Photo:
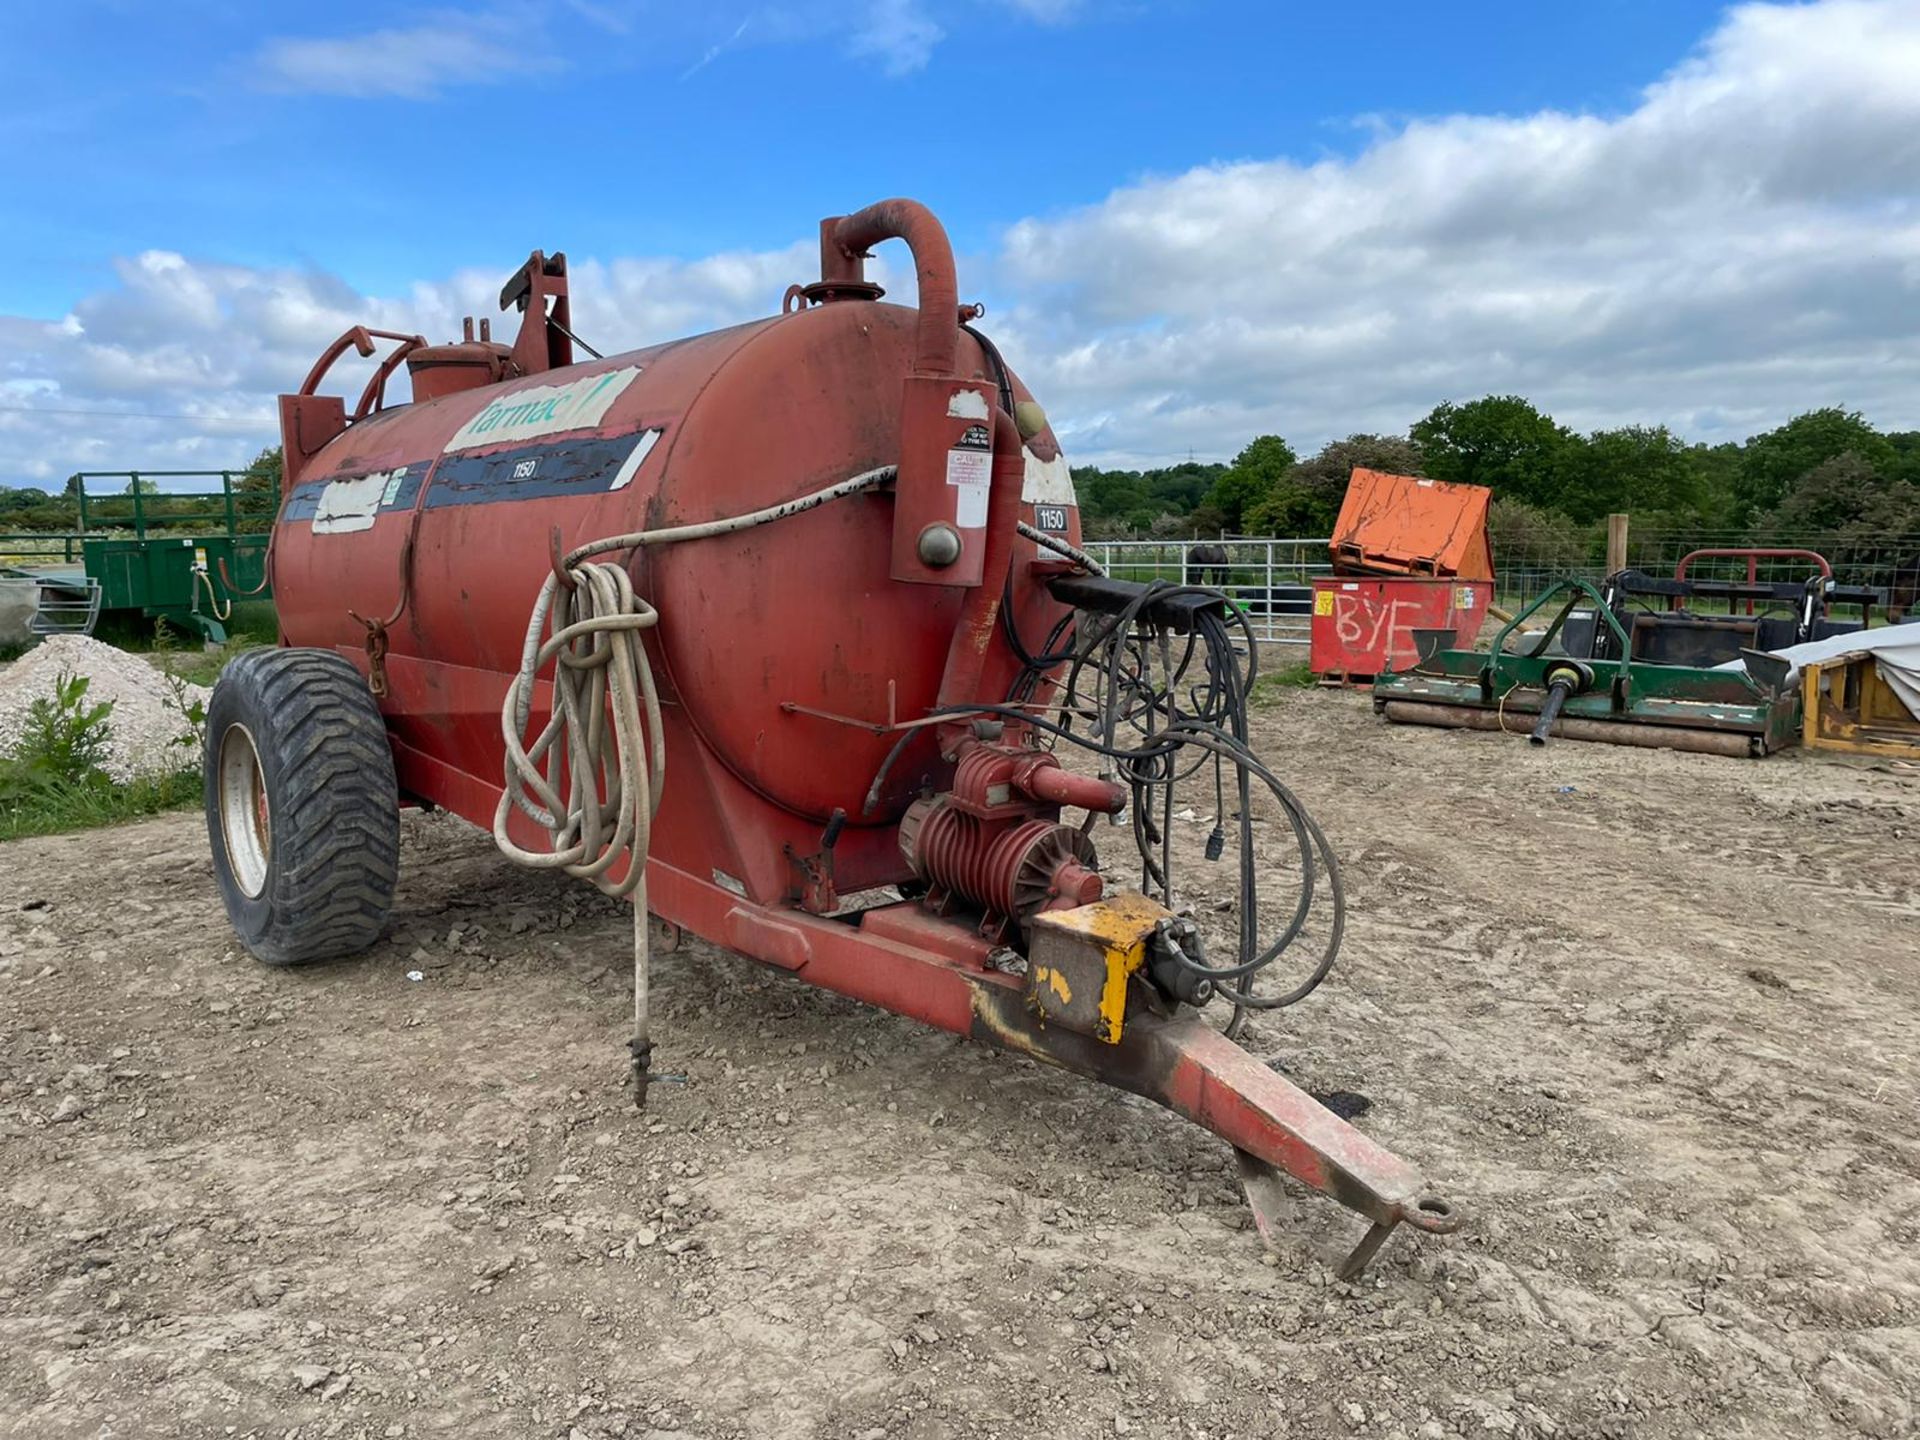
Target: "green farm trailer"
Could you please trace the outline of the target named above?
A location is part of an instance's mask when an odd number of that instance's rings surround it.
[[[234,601],[269,597],[265,559],[277,493],[243,489],[236,481],[245,471],[83,472],[69,486],[79,521],[76,531],[0,534],[0,574],[16,587],[37,591],[32,633],[91,632],[101,614],[121,612],[161,621],[212,644],[224,643]],[[161,486],[207,481],[203,489],[173,490]]]

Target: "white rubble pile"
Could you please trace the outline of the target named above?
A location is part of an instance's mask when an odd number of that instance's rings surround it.
[[[90,683],[84,701],[89,706],[112,701],[103,769],[117,782],[199,765],[198,751],[171,743],[191,730],[169,678],[145,659],[82,635],[60,635],[49,637],[11,664],[0,666],[0,754],[9,753],[25,731],[27,711],[36,698],[52,697],[62,672],[86,676]],[[205,687],[187,683],[181,685],[184,704],[206,703],[212,693]]]

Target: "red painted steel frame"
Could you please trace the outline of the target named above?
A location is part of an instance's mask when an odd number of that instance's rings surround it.
[[[1819,552],[1796,548],[1710,548],[1688,552],[1676,565],[1675,580],[1684,580],[1691,564],[1695,559],[1712,558],[1745,558],[1749,563],[1749,583],[1757,579],[1757,563],[1762,559],[1802,558],[1816,562],[1824,578],[1832,578],[1831,565]]]
[[[1123,1037],[1116,1046],[1039,1023],[1025,1003],[1023,981],[984,966],[985,945],[955,943],[967,933],[908,902],[865,913],[858,924],[787,910],[767,909],[656,860],[648,866],[648,903],[657,916],[823,988],[1130,1090],[1204,1126],[1246,1155],[1286,1172],[1388,1230],[1402,1222],[1438,1234],[1457,1224],[1452,1209],[1428,1191],[1419,1172],[1363,1135],[1196,1016],[1173,1019],[1129,1012]]]
[[[1169,1020],[1130,1006],[1122,1040],[1116,1046],[1038,1023],[1025,1002],[1023,982],[987,966],[992,947],[973,930],[907,902],[867,911],[855,922],[755,902],[656,858],[648,861],[648,908],[661,919],[802,980],[969,1038],[1032,1057],[1146,1097],[1216,1133],[1239,1152],[1249,1200],[1263,1236],[1273,1228],[1273,1172],[1280,1169],[1369,1219],[1372,1227],[1341,1273],[1355,1275],[1391,1229],[1403,1222],[1432,1233],[1448,1233],[1458,1226],[1454,1209],[1428,1192],[1418,1171],[1369,1139],[1195,1016]],[[397,741],[394,752],[403,788],[466,815],[489,814],[498,791]]]
[[[1685,580],[1691,563],[1696,559],[1715,558],[1744,558],[1747,562],[1747,581],[1750,585],[1757,582],[1759,560],[1798,558],[1816,561],[1824,579],[1832,580],[1831,564],[1819,552],[1798,548],[1709,548],[1688,552],[1676,565],[1674,579]],[[1681,597],[1669,598],[1668,609],[1673,610],[1681,608]],[[1753,615],[1755,607],[1753,599],[1746,601],[1746,614]]]

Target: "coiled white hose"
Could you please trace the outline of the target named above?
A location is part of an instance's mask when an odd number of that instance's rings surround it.
[[[1087,553],[1059,537],[1037,529],[1024,521],[1016,523],[1016,531],[1023,537],[1073,562],[1088,573],[1097,576],[1105,575],[1105,569]]]
[[[633,904],[634,1011],[633,1060],[636,1105],[644,1105],[650,1062],[646,869],[650,832],[664,780],[665,751],[656,686],[644,644],[644,632],[659,623],[659,613],[635,592],[625,564],[590,560],[594,556],[730,534],[797,514],[891,481],[898,467],[873,469],[810,494],[737,517],[607,537],[574,549],[542,586],[528,624],[519,667],[502,704],[505,784],[494,816],[493,835],[500,851],[522,865],[563,870]],[[547,831],[548,850],[528,850],[509,837],[506,821],[515,807]],[[552,665],[554,704],[540,733],[526,741],[539,676]]]

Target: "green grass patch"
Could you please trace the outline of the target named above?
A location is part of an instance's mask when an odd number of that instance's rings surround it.
[[[174,768],[121,783],[104,772],[113,705],[89,700],[90,681],[84,676],[62,671],[51,692],[32,701],[20,735],[0,758],[0,841],[109,825],[191,805],[201,798],[202,784],[198,763],[205,711],[175,688],[182,732],[169,750]]]
[[[162,617],[149,618],[134,610],[103,611],[93,637],[133,653],[197,653],[205,648],[197,633]],[[228,633],[227,649],[233,653],[250,646],[276,644],[279,638],[277,612],[271,600],[233,601],[229,618],[223,623]]]
[[[279,642],[277,616],[271,601],[235,602],[228,625],[230,639],[222,646],[209,648],[192,636],[183,636],[163,618],[152,621],[139,643],[121,644],[121,648],[145,654],[150,662],[169,674],[198,685],[211,687],[230,659],[245,651]]]
[[[1312,687],[1318,682],[1307,661],[1299,661],[1262,673],[1256,679],[1248,701],[1256,708],[1274,703],[1290,690]]]
[[[218,649],[151,650],[147,654],[148,661],[168,674],[197,685],[211,687],[227,664],[239,654],[267,643],[250,637],[236,637]]]
[[[277,612],[271,600],[234,601],[226,626],[230,637],[230,642],[246,640],[254,644],[277,644],[279,639]]]
[[[8,798],[0,781],[0,841],[94,828],[132,821],[165,812],[196,807],[202,802],[202,775],[197,768],[156,777],[143,777],[122,785],[102,775],[83,781],[56,781]]]

